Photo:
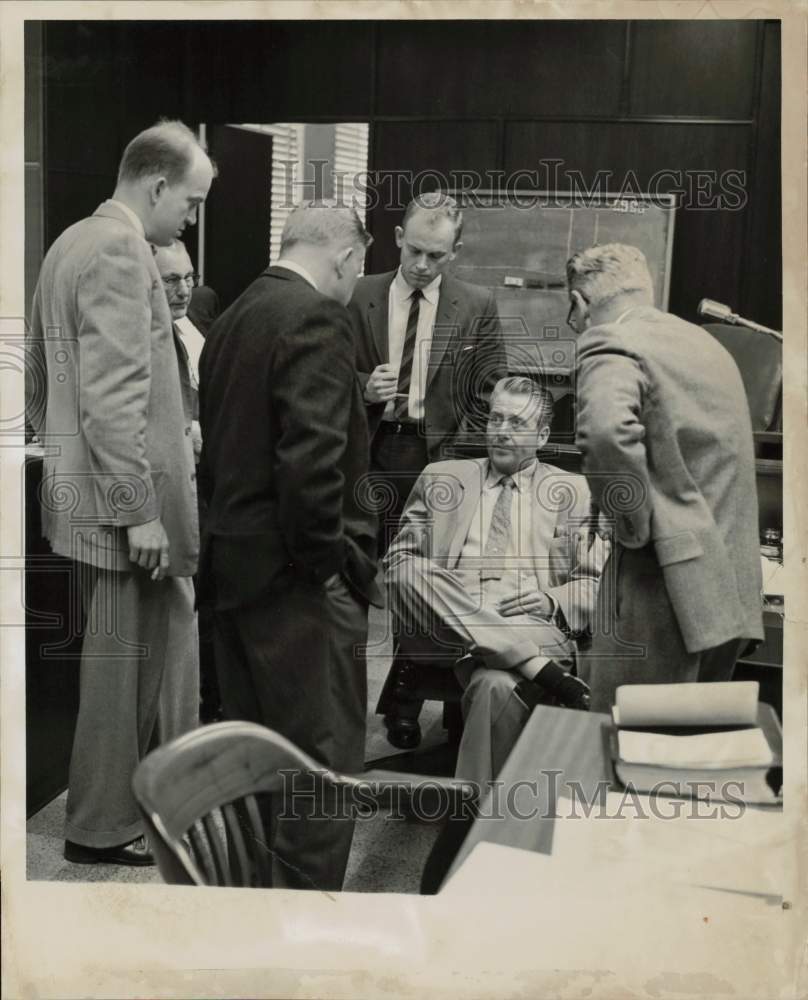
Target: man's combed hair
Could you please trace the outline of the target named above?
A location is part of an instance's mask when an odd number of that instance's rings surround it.
[[[354,206],[331,200],[321,200],[296,205],[287,218],[282,232],[280,250],[281,256],[298,243],[320,246],[334,244],[369,247],[373,241]]]
[[[141,132],[130,141],[125,150],[119,167],[118,182],[132,182],[148,176],[164,176],[169,184],[176,184],[184,178],[192,161],[195,149],[201,149],[207,156],[207,151],[192,130],[179,120],[163,120]],[[211,161],[215,177],[216,171],[215,164]]]
[[[428,213],[427,217],[432,225],[436,225],[444,219],[448,219],[454,227],[454,244],[458,243],[462,234],[463,220],[463,214],[454,198],[444,192],[434,191],[421,194],[412,199],[406,208],[402,223],[402,228],[406,228],[407,222],[416,211],[424,210]]]
[[[535,379],[525,376],[508,376],[499,380],[494,386],[491,393],[491,406],[498,393],[506,392],[527,397],[531,405],[535,407],[539,414],[538,428],[541,429],[552,424],[554,409],[554,401],[551,393]]]
[[[592,306],[600,306],[621,294],[643,292],[653,303],[653,284],[644,254],[636,247],[615,243],[592,247],[573,255],[568,261],[566,267],[568,290],[578,290]]]

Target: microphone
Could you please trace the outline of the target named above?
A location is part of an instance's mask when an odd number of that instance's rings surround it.
[[[769,335],[782,342],[783,338],[781,333],[742,317],[732,311],[730,307],[724,304],[705,298],[700,301],[697,312],[699,316],[714,319],[726,324],[739,326]]]

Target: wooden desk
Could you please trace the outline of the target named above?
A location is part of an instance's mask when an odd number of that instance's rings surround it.
[[[562,798],[575,799],[579,803],[597,803],[603,801],[614,782],[608,747],[608,736],[612,723],[609,714],[586,713],[545,706],[536,706],[499,776],[499,783],[485,799],[447,874],[447,879],[457,872],[477,844],[486,842],[548,855],[552,854],[558,802]],[[675,808],[675,800],[666,799],[659,809],[662,814]],[[782,812],[770,807],[760,807],[763,812]],[[762,705],[760,711],[773,712],[769,706]],[[746,807],[754,813],[756,808]]]
[[[613,780],[605,743],[612,720],[608,714],[580,712],[540,705],[535,708],[499,775],[500,796],[490,795],[481,803],[479,816],[472,826],[447,874],[448,879],[457,871],[477,843],[484,841],[550,855],[552,849],[555,804],[558,795],[569,791],[569,782],[579,782],[584,793],[590,798],[600,782]]]

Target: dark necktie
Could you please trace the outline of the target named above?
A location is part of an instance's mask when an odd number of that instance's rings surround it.
[[[483,563],[484,567],[481,573],[481,579],[488,580],[501,579],[503,572],[503,564],[510,540],[511,532],[511,518],[513,491],[515,486],[514,480],[510,476],[506,476],[501,479],[501,489],[493,510],[490,526],[485,546]]]
[[[406,419],[408,415],[409,394],[419,315],[422,292],[418,289],[414,289],[410,298],[410,307],[398,376],[397,391],[398,395],[395,400],[394,407],[394,417],[398,420]]]

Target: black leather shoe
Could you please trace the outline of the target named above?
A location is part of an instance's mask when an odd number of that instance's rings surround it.
[[[384,721],[387,731],[387,738],[389,743],[396,748],[407,750],[414,749],[420,744],[422,735],[420,725],[417,720],[404,719],[392,714],[384,716]]]
[[[539,704],[549,704],[589,712],[590,702],[590,689],[582,680],[566,671],[553,661],[549,661],[532,680],[523,680],[516,687],[515,694],[529,710]]]
[[[76,864],[101,864],[135,866],[150,866],[155,864],[153,855],[147,850],[144,837],[140,837],[130,843],[106,848],[95,848],[65,840],[64,857],[67,861]]]

